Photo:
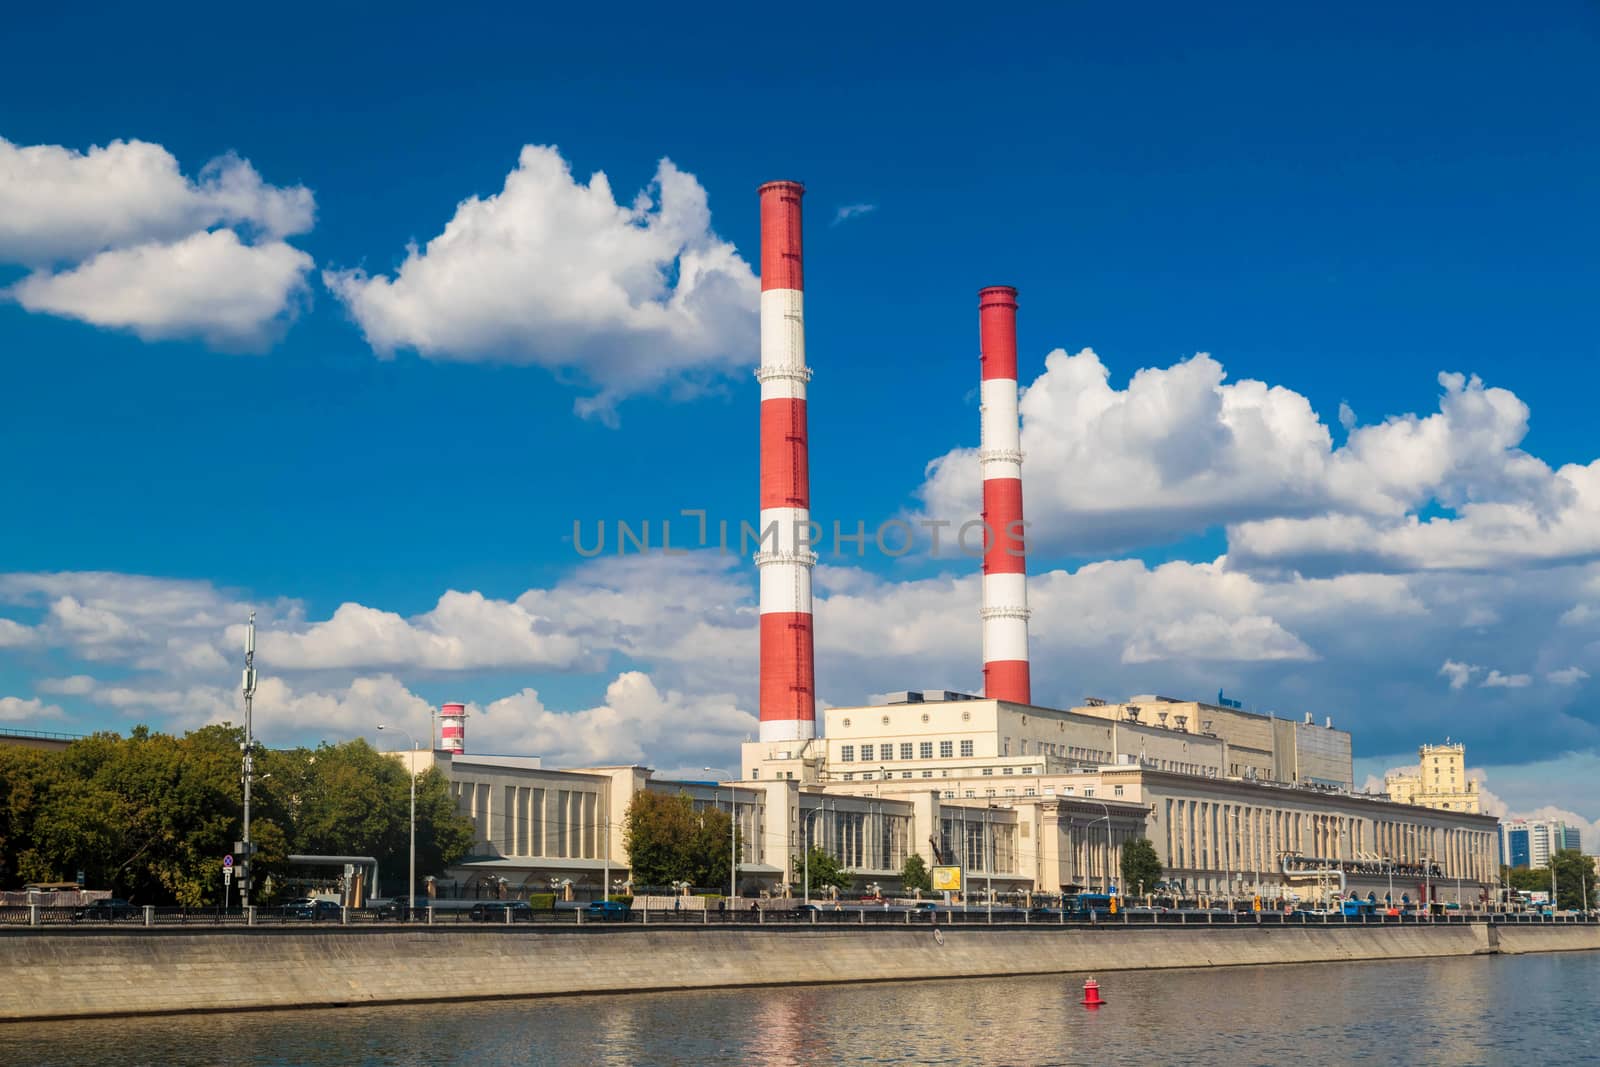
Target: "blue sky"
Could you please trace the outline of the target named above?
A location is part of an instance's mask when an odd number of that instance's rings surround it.
[[[125,8],[16,17],[0,79],[0,206],[0,392],[9,402],[0,429],[0,694],[8,718],[61,730],[190,725],[229,713],[239,612],[259,608],[281,740],[368,732],[368,720],[457,696],[480,704],[479,737],[564,758],[726,763],[754,708],[753,570],[722,557],[581,561],[569,542],[573,520],[660,519],[697,506],[734,521],[753,514],[756,464],[752,321],[758,183],[805,180],[813,499],[824,520],[962,513],[977,428],[975,290],[989,283],[1019,286],[1027,473],[1040,699],[1228,688],[1261,710],[1335,716],[1378,771],[1448,733],[1520,811],[1551,804],[1600,818],[1590,775],[1600,729],[1589,673],[1600,673],[1600,524],[1589,401],[1598,387],[1599,14],[1574,2],[1522,20],[1493,5],[1363,5],[1333,13],[1269,5],[1129,11],[1085,5],[1009,8],[1003,17],[812,7],[790,14],[761,11],[394,9],[380,19],[327,7],[156,19]],[[821,690],[834,703],[913,685],[977,685],[976,592],[969,560],[836,559],[818,574]],[[615,283],[633,305],[602,308],[572,276]],[[119,140],[144,147],[97,170],[85,154]],[[137,168],[164,158],[174,173],[135,196]],[[634,724],[640,748],[605,747],[606,723]],[[673,293],[696,297],[667,327],[650,326]],[[690,737],[649,724],[687,713],[706,723]],[[613,215],[593,217],[595,171],[608,178]],[[715,264],[701,289],[689,282],[697,255]]]

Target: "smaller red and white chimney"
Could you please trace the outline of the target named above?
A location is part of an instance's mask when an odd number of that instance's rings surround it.
[[[1028,617],[1022,500],[1016,331],[1017,289],[998,285],[980,290],[981,428],[980,462],[983,476],[983,518],[986,531],[981,610],[986,697],[1024,704],[1032,703],[1028,651]]]
[[[446,703],[441,706],[439,714],[440,732],[438,751],[458,755],[464,753],[464,725],[466,714],[465,705],[461,703]]]

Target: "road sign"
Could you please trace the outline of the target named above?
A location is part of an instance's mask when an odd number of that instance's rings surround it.
[[[234,859],[232,855],[228,854],[223,857],[222,861],[222,865],[225,870],[231,870],[234,864]]]
[[[223,867],[223,874],[225,883],[231,882],[233,873],[233,867]]]

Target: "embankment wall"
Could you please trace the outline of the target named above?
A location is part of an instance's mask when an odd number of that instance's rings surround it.
[[[595,927],[277,929],[0,931],[0,1020],[306,1007],[779,984],[822,983],[1358,960],[1600,949],[1600,926],[1498,927],[1483,926],[1111,928],[991,926],[914,927]]]

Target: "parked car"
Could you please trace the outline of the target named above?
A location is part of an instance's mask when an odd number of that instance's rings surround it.
[[[503,923],[508,921],[532,921],[533,913],[531,906],[525,901],[496,901],[481,901],[470,908],[469,919],[478,922],[496,922]]]
[[[376,904],[372,909],[376,918],[381,920],[405,918],[406,901],[402,899],[389,899]],[[418,912],[425,913],[432,902],[428,897],[418,896],[413,899],[412,908]]]
[[[798,915],[808,916],[819,912],[822,910],[818,905],[809,903],[801,903],[794,910]]]
[[[341,918],[342,908],[338,903],[320,898],[303,898],[287,902],[282,909],[282,914],[287,918],[303,919],[313,921],[336,921]]]
[[[612,921],[627,921],[630,914],[630,906],[619,901],[605,900],[595,900],[588,903],[584,910],[586,918],[591,920]]]
[[[85,907],[74,912],[73,917],[74,921],[80,920],[97,921],[109,921],[134,918],[140,910],[125,900],[117,898],[110,898],[92,902]]]
[[[919,912],[930,912],[937,911],[939,907],[938,903],[934,901],[922,901],[915,903],[912,910]]]

